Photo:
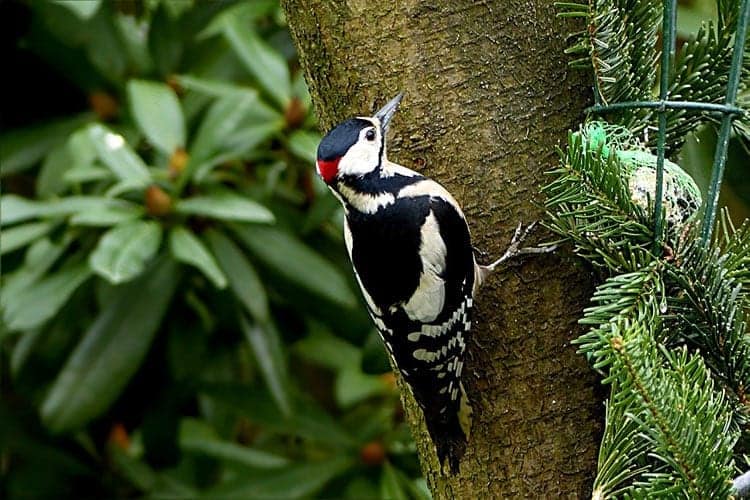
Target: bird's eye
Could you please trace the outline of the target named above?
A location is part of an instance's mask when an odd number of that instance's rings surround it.
[[[376,134],[374,129],[370,129],[366,132],[365,136],[368,141],[373,141],[375,138]]]

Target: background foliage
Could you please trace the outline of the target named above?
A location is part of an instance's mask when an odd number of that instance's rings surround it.
[[[428,496],[383,350],[362,308],[345,256],[338,205],[313,174],[312,164],[319,135],[281,11],[275,1],[211,2],[140,0],[113,2],[95,0],[3,2],[4,43],[14,46],[6,65],[13,70],[3,102],[3,132],[0,136],[2,291],[0,298],[0,496],[7,498],[166,496],[189,497],[226,495],[275,497],[424,498]],[[732,145],[724,199],[739,218],[745,218],[750,194],[743,171],[748,161],[740,144]],[[710,165],[712,132],[708,127],[684,146],[681,164],[696,173]],[[679,17],[682,27],[705,15],[703,3],[684,4]]]
[[[134,2],[33,2],[4,7],[19,20],[29,21],[21,36],[23,62],[42,61],[41,78],[53,78],[53,84],[25,81],[56,97],[46,101],[65,113],[8,113],[0,143],[2,170],[2,406],[0,412],[2,491],[3,498],[118,497],[140,495],[181,497],[222,496],[295,498],[303,496],[417,498],[428,497],[386,359],[357,295],[345,257],[339,208],[312,170],[319,134],[277,2],[203,2],[150,0]]]

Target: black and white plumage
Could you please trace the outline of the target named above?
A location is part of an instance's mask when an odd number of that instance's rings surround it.
[[[534,250],[517,248],[520,226],[509,251],[491,266],[480,266],[475,261],[468,226],[460,207],[451,194],[439,184],[409,169],[388,161],[386,154],[386,131],[401,99],[399,94],[373,116],[353,118],[342,123],[328,133],[320,143],[317,156],[318,172],[345,208],[345,241],[352,264],[370,314],[393,360],[422,410],[441,465],[447,459],[452,471],[456,472],[467,443],[471,424],[471,409],[461,380],[466,342],[471,326],[474,293],[486,275],[507,258]]]

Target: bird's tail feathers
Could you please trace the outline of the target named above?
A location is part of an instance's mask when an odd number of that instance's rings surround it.
[[[457,409],[448,408],[444,413],[436,413],[431,415],[425,414],[428,431],[435,446],[441,468],[445,469],[446,461],[451,474],[459,473],[459,462],[465,452],[470,432],[472,411],[462,384],[460,388],[461,398]]]

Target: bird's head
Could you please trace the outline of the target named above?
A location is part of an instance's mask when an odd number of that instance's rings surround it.
[[[398,94],[371,117],[357,117],[344,121],[328,133],[322,140],[318,148],[317,157],[317,171],[328,185],[335,183],[337,179],[346,176],[361,176],[377,170],[382,164],[386,157],[386,135],[389,124],[404,94]]]

